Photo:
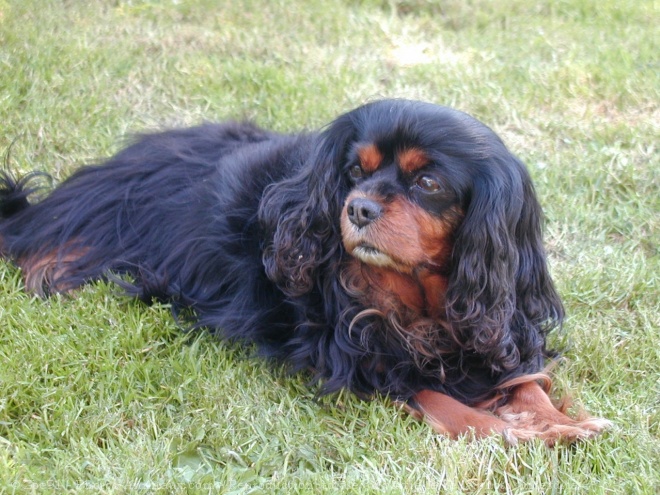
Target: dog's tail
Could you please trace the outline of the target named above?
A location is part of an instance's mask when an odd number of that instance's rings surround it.
[[[0,219],[5,219],[30,206],[27,198],[28,194],[28,188],[26,188],[26,182],[25,178],[16,178],[12,173],[5,171],[0,171]]]
[[[38,184],[40,178],[48,178],[47,174],[40,172],[31,172],[22,176],[17,176],[12,172],[4,170],[0,170],[0,222],[8,218],[29,207],[30,203],[28,197],[43,187]]]

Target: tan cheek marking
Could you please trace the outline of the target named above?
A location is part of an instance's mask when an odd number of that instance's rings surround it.
[[[359,158],[362,169],[367,173],[371,173],[375,172],[383,161],[383,155],[378,149],[375,144],[370,144],[359,148],[357,153]]]
[[[385,213],[384,218],[390,225],[390,229],[384,229],[387,233],[388,240],[387,245],[393,247],[395,257],[409,263],[413,266],[425,263],[430,263],[437,269],[444,270],[450,258],[453,247],[452,235],[463,216],[457,208],[452,208],[447,211],[444,218],[439,218],[429,213],[420,207],[406,200],[399,198],[392,202]],[[401,242],[405,237],[406,243]],[[403,238],[402,234],[408,234]]]
[[[418,216],[420,225],[420,245],[423,251],[437,264],[444,265],[448,263],[453,249],[453,234],[463,219],[464,214],[459,207],[453,206],[443,213],[443,218],[438,218],[419,208]]]
[[[379,236],[382,244],[388,247],[390,252],[399,260],[411,267],[415,266],[423,260],[424,256],[423,250],[419,243],[420,237],[419,225],[415,215],[417,208],[409,202],[401,198],[398,198],[387,205],[385,213],[380,221]]]
[[[399,166],[404,172],[411,173],[416,171],[427,165],[430,161],[425,153],[421,150],[414,148],[408,148],[398,153],[397,155]]]

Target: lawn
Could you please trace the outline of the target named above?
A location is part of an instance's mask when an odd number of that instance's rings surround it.
[[[361,0],[177,0],[168,1],[0,0],[0,153],[12,170],[46,170],[60,181],[77,166],[116,151],[129,132],[229,118],[247,118],[282,132],[318,128],[345,110],[379,97],[417,98],[457,107],[488,123],[528,165],[546,214],[546,239],[553,273],[569,315],[563,330],[552,335],[551,342],[565,357],[555,371],[557,392],[572,392],[578,405],[615,422],[612,429],[596,439],[570,447],[547,448],[539,442],[507,448],[498,437],[476,442],[447,440],[399,412],[385,399],[365,403],[348,394],[317,399],[305,376],[288,376],[281,367],[253,358],[250,350],[220,342],[203,333],[187,334],[177,328],[166,305],[145,306],[117,295],[117,288],[107,284],[88,285],[73,296],[41,300],[23,292],[20,271],[0,261],[0,493],[41,493],[462,494],[652,494],[660,492],[660,169],[658,142],[660,134],[660,10],[654,0]]]

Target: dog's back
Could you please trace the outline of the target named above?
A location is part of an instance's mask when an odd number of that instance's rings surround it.
[[[192,307],[206,318],[197,324],[213,323],[212,328],[236,329],[233,334],[241,334],[281,301],[268,301],[275,293],[263,273],[260,235],[257,217],[261,197],[267,185],[292,173],[299,164],[291,163],[291,147],[300,147],[303,137],[291,137],[265,131],[251,124],[231,123],[211,124],[138,136],[132,144],[105,162],[80,168],[41,201],[29,205],[30,181],[15,179],[6,173],[0,180],[0,252],[21,266],[28,289],[40,295],[70,290],[88,281],[112,275],[129,275],[118,282],[130,293],[147,302],[157,299],[170,301],[175,308]],[[257,301],[252,307],[246,307],[246,301]]]

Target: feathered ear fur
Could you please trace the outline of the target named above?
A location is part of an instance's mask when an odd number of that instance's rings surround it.
[[[506,151],[500,151],[478,167],[473,182],[464,221],[457,234],[453,256],[453,272],[450,278],[447,296],[447,309],[448,317],[459,337],[466,346],[485,356],[493,370],[504,372],[516,368],[520,363],[531,359],[539,367],[544,351],[544,334],[563,319],[563,309],[548,272],[541,231],[542,215],[531,181],[523,164]]]
[[[300,171],[291,178],[272,184],[266,191],[260,206],[259,217],[271,244],[264,246],[263,261],[267,275],[289,296],[298,297],[312,290],[316,281],[319,267],[331,259],[338,259],[342,247],[339,241],[339,216],[349,185],[342,172],[342,164],[355,131],[354,127],[348,115],[344,115],[331,124],[326,130],[317,137],[313,148],[307,157],[301,157]]]

